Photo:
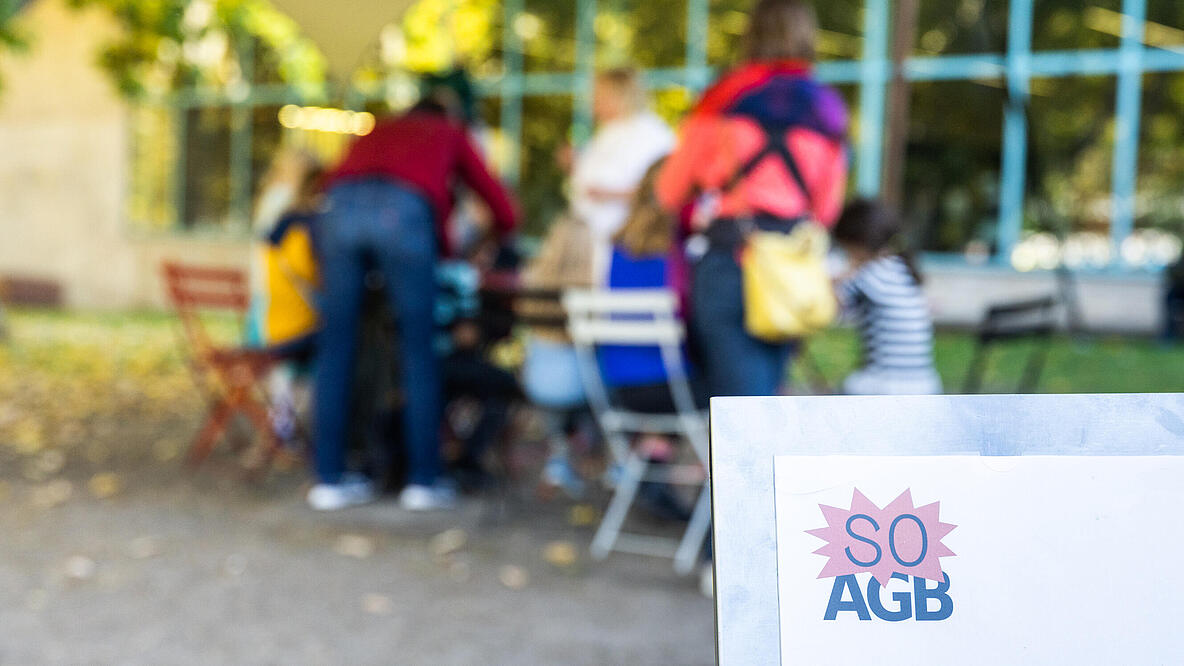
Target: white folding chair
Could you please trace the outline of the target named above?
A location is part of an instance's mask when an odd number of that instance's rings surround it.
[[[571,290],[564,293],[563,304],[568,316],[568,329],[580,361],[582,378],[589,403],[606,440],[610,453],[622,469],[611,501],[591,544],[592,557],[603,560],[613,550],[660,557],[672,557],[678,573],[691,573],[708,533],[710,517],[709,486],[704,477],[708,466],[709,446],[706,414],[696,406],[684,363],[685,328],[676,315],[677,297],[668,290],[620,289],[616,290]],[[671,414],[650,414],[626,410],[617,405],[601,377],[596,348],[607,345],[656,347],[660,350],[675,411]],[[701,487],[691,519],[680,541],[649,535],[622,533],[622,527],[642,482],[648,481]],[[700,465],[653,464],[630,444],[635,434],[673,435],[689,443]]]

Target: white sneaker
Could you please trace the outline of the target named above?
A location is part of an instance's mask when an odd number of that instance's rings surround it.
[[[414,485],[408,485],[404,488],[399,497],[399,503],[404,510],[417,512],[452,509],[456,504],[456,492],[454,488],[446,485],[438,484],[434,486]]]
[[[307,496],[307,502],[312,509],[319,511],[334,511],[371,502],[376,499],[377,494],[373,485],[369,480],[358,478],[345,478],[341,483],[335,484],[320,483],[311,488]]]

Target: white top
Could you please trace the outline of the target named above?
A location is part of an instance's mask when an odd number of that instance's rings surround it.
[[[657,161],[671,152],[675,145],[675,135],[662,119],[650,111],[644,111],[632,116],[604,124],[577,157],[572,174],[572,211],[587,224],[593,243],[593,264],[597,283],[601,283],[606,273],[612,237],[624,223],[629,213],[629,201],[594,197],[589,194],[595,190],[618,192],[632,191],[637,187],[648,169]]]

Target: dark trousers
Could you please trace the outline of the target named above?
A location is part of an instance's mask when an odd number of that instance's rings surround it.
[[[788,363],[795,345],[768,343],[751,336],[744,326],[744,304],[742,274],[734,249],[728,246],[713,246],[693,267],[691,295],[691,321],[697,359],[703,371],[704,387],[709,396],[768,396],[777,395],[786,378]]]
[[[440,470],[439,432],[442,386],[439,366],[433,347],[434,328],[436,241],[431,208],[419,194],[388,181],[375,179],[342,183],[332,188],[319,239],[321,252],[323,330],[319,336],[315,389],[315,466],[318,477],[325,483],[338,483],[344,471],[349,412],[366,271],[369,266],[382,272],[392,310],[397,320],[399,358],[406,401],[403,423],[408,463],[408,479],[411,484],[432,485]]]

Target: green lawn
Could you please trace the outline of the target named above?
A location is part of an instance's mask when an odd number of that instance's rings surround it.
[[[1184,392],[1184,346],[1166,346],[1152,340],[1112,336],[1086,336],[1078,340],[1060,337],[1053,341],[1038,390],[1045,393]],[[853,369],[858,358],[858,341],[852,330],[831,331],[810,342],[810,354],[831,384],[836,384]],[[962,332],[941,332],[936,347],[937,366],[948,392],[960,392],[974,351],[973,335]],[[1002,344],[992,352],[982,392],[1013,392],[1017,387],[1030,350],[1029,343]],[[799,366],[794,372],[799,385],[806,374]]]
[[[103,381],[165,382],[173,392],[180,390],[187,378],[180,367],[174,319],[162,313],[100,313],[17,310],[9,313],[10,341],[0,344],[0,388],[19,391],[20,377],[48,380],[75,375],[99,389]],[[1054,341],[1039,388],[1040,392],[1184,392],[1184,346],[1165,346],[1150,340],[1111,336],[1088,336],[1078,340],[1059,338]],[[809,341],[810,355],[832,386],[853,369],[858,360],[858,341],[850,330],[834,330]],[[941,332],[937,341],[937,362],[948,391],[960,390],[975,346],[971,334],[962,332]],[[999,347],[993,354],[983,390],[994,392],[1014,391],[1030,349],[1024,342]],[[794,370],[796,386],[803,387],[802,362]]]

